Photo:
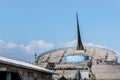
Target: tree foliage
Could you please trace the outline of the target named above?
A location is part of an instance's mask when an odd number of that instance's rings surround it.
[[[59,80],[67,80],[63,75]]]

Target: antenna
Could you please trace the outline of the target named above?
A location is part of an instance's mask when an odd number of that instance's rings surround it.
[[[35,50],[35,64],[37,59],[37,54]]]

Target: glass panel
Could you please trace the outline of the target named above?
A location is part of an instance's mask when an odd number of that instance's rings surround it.
[[[70,56],[65,56],[64,59],[65,62],[81,62],[85,61],[89,59],[89,57],[84,55],[68,55]]]

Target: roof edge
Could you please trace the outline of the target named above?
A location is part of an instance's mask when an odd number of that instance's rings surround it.
[[[43,68],[35,65],[33,65],[29,63],[19,61],[7,58],[3,57],[0,56],[0,63],[1,63],[14,66],[24,68],[33,70],[37,71],[44,72],[52,74],[56,74],[54,71]]]

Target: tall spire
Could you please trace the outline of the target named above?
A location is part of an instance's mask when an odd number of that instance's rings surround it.
[[[83,44],[82,43],[80,34],[79,25],[78,14],[76,13],[77,25],[77,31],[78,37],[77,42],[77,46],[76,50],[84,50]]]

